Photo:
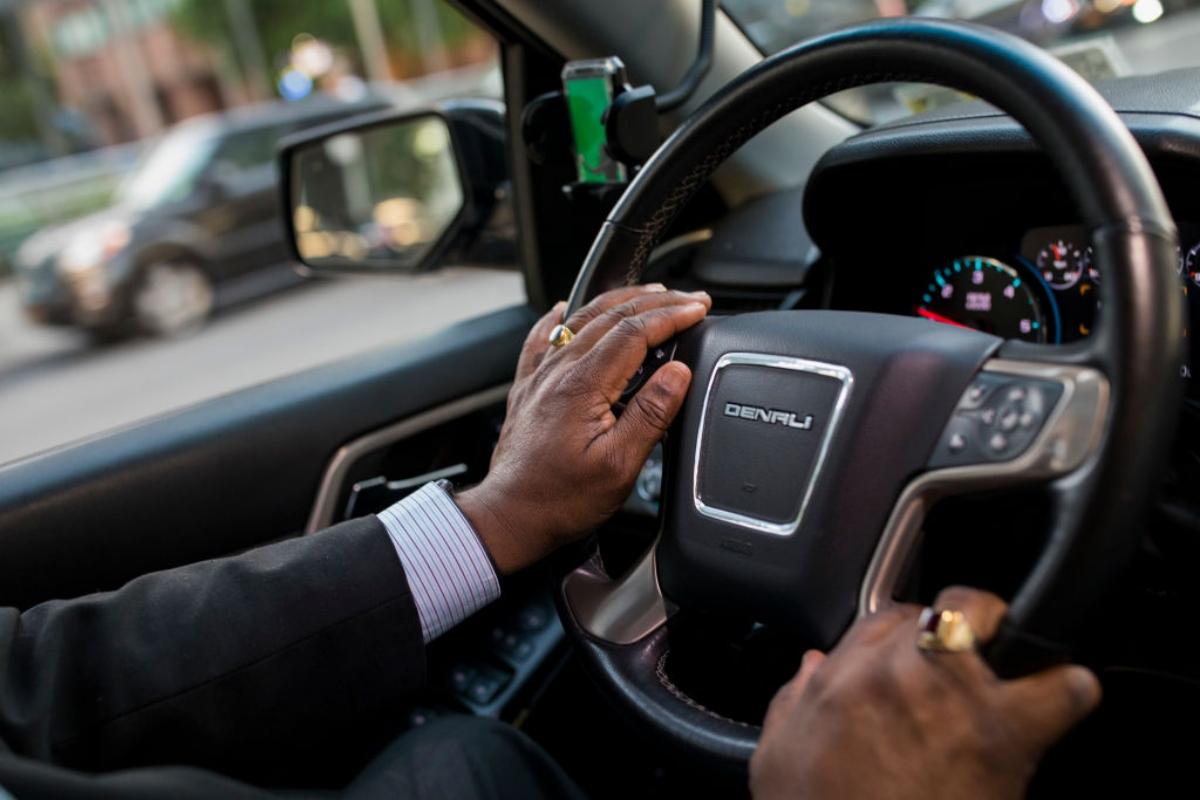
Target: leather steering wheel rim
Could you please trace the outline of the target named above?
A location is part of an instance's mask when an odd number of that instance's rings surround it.
[[[836,91],[873,83],[898,81],[932,83],[969,92],[999,107],[1020,122],[1057,168],[1091,234],[1099,266],[1105,275],[1102,314],[1092,338],[1050,350],[1046,346],[1004,342],[1000,357],[1095,367],[1107,377],[1111,390],[1100,434],[1086,461],[1056,483],[1054,490],[1072,499],[1028,579],[1012,601],[1008,617],[987,656],[1000,674],[1023,673],[1059,658],[1087,610],[1131,556],[1138,541],[1137,520],[1147,502],[1177,418],[1184,311],[1172,265],[1178,247],[1175,226],[1151,168],[1129,131],[1096,91],[1073,71],[1040,49],[1013,36],[977,25],[918,19],[871,22],[812,39],[762,61],[719,91],[669,137],[636,177],[604,223],[579,274],[566,311],[567,315],[607,288],[638,281],[654,246],[683,206],[730,154],[782,115]],[[673,686],[664,669],[669,650],[665,627],[646,624],[631,641],[603,641],[581,627],[565,590],[559,600],[564,622],[591,672],[622,706],[687,752],[736,769],[744,768],[757,743],[758,729],[708,710]],[[576,571],[582,583],[598,586],[609,580],[597,563]],[[622,580],[657,581],[652,555],[638,576]]]

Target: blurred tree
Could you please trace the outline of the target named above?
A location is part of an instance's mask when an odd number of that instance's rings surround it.
[[[41,133],[35,115],[31,94],[25,80],[18,77],[0,76],[0,97],[4,97],[4,113],[0,115],[0,140],[13,141],[37,140]]]
[[[39,138],[40,128],[30,88],[27,84],[28,79],[22,57],[28,55],[23,42],[19,22],[13,12],[0,13],[0,96],[3,100],[4,113],[0,115],[0,140],[33,140]]]
[[[418,54],[422,49],[422,43],[413,22],[411,0],[379,0],[378,4],[380,15],[389,47],[399,51]],[[443,37],[441,44],[447,48],[452,48],[478,33],[478,29],[445,1],[439,0],[436,4],[439,27]]]
[[[274,65],[290,47],[296,34],[307,33],[324,40],[335,47],[358,53],[358,44],[347,0],[254,0],[251,6],[265,53]],[[230,20],[224,4],[210,0],[182,0],[173,12],[173,21],[185,34],[225,50],[230,40]],[[423,45],[412,24],[411,0],[379,0],[378,9],[388,50],[394,55],[419,55]],[[475,27],[455,10],[439,0],[437,12],[443,39],[441,46],[451,49],[475,33]]]
[[[291,0],[257,0],[251,6],[265,51],[271,59],[288,50],[296,33],[308,32],[325,39],[335,46],[354,46],[354,30],[344,2],[324,0],[313,2],[295,2]],[[172,13],[173,20],[183,32],[201,41],[224,45],[230,38],[230,22],[225,5],[211,0],[183,0]]]

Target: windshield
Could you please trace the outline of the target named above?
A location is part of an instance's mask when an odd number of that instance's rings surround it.
[[[1200,65],[1200,49],[1193,45],[1200,33],[1200,0],[961,0],[723,0],[722,6],[762,51],[769,55],[806,38],[849,24],[879,17],[915,15],[965,20],[986,24],[1014,33],[1051,51],[1090,80],[1159,72],[1169,69]],[[960,94],[935,87],[898,84],[854,89],[829,98],[829,104],[862,124],[877,124],[960,99]]]
[[[120,203],[141,210],[186,197],[193,189],[197,178],[203,170],[216,146],[217,138],[211,126],[199,123],[179,125],[153,144],[118,190],[117,196]]]

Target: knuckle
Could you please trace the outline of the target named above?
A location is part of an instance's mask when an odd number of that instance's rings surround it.
[[[608,308],[598,316],[609,326],[614,326],[620,323],[626,316],[623,306]]]
[[[635,396],[635,402],[641,417],[650,427],[659,432],[665,432],[671,421],[671,413],[663,399],[657,392],[650,394],[642,392]]]
[[[646,321],[639,316],[636,315],[632,316],[623,316],[615,326],[613,330],[615,334],[624,338],[635,339],[639,339],[644,337],[646,330]]]
[[[582,308],[580,312],[586,312],[593,318],[606,311],[618,307],[628,299],[629,287],[619,287],[604,292],[596,297]]]
[[[948,607],[956,603],[960,605],[1004,605],[1004,601],[993,593],[960,585],[953,585],[942,589],[939,593],[935,602],[940,606],[944,604]]]
[[[850,633],[853,638],[847,637],[850,641],[865,644],[873,644],[879,642],[889,635],[897,626],[915,624],[916,617],[920,613],[918,609],[905,605],[895,605],[881,610],[856,622]],[[917,634],[914,630],[914,639]]]
[[[588,379],[587,375],[581,372],[578,364],[573,364],[561,370],[554,387],[556,393],[566,398],[574,400],[591,396],[595,389],[594,381]]]
[[[597,299],[577,310],[571,319],[577,323],[585,323],[599,316],[604,310],[604,306],[600,305]]]

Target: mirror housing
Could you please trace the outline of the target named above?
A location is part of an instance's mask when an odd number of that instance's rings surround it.
[[[432,269],[450,257],[473,263],[514,263],[516,246],[511,211],[503,105],[494,101],[458,101],[435,108],[406,112],[387,111],[358,116],[286,138],[279,147],[284,236],[302,274],[315,275],[414,273]]]

